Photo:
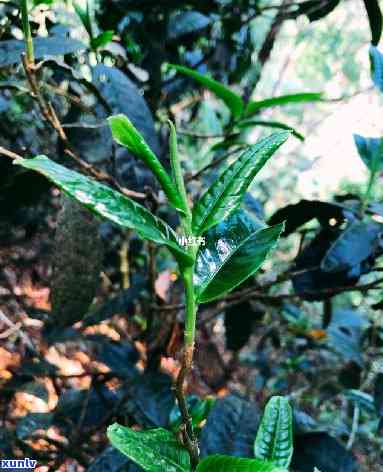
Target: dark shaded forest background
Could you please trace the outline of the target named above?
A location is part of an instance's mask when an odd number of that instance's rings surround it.
[[[88,23],[85,2],[33,0],[29,7],[38,68],[39,92],[56,112],[60,124],[53,127],[32,90],[20,60],[24,47],[18,1],[0,1],[0,458],[29,457],[39,460],[38,471],[137,471],[130,461],[108,445],[104,430],[113,422],[140,427],[164,426],[176,430],[180,421],[171,387],[179,369],[183,321],[183,288],[176,267],[166,250],[140,240],[137,235],[96,219],[49,184],[43,177],[12,165],[11,153],[27,157],[43,154],[60,163],[127,191],[173,226],[177,224],[150,172],[124,149],[114,144],[105,119],[112,114],[126,113],[167,167],[169,117],[176,123],[181,157],[190,191],[196,196],[217,177],[217,164],[233,160],[244,146],[282,127],[295,130],[288,143],[269,164],[245,198],[245,211],[271,223],[286,220],[286,231],[277,248],[259,273],[221,301],[205,305],[199,311],[196,355],[188,392],[200,432],[201,453],[249,456],[261,410],[270,395],[287,395],[294,408],[294,471],[349,472],[383,470],[383,397],[382,250],[383,194],[380,179],[365,202],[368,173],[352,135],[382,138],[383,58],[380,62],[380,83],[371,78],[369,48],[379,29],[378,2],[357,0],[248,0],[176,1],[128,0],[94,1]],[[262,103],[250,123],[227,135],[231,117],[223,102],[200,84],[166,67],[168,63],[185,65],[220,81],[249,101]],[[274,104],[266,101],[283,95],[321,92],[321,99]],[[321,261],[339,239],[330,261],[337,270],[325,270]]]

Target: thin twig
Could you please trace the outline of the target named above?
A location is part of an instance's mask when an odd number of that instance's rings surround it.
[[[358,430],[360,413],[360,409],[358,404],[355,404],[354,406],[353,419],[351,433],[348,441],[346,447],[347,450],[350,450],[352,447]]]
[[[214,160],[194,174],[186,178],[185,181],[188,182],[195,180],[197,180],[200,176],[201,175],[208,170],[215,167],[228,158],[240,151],[240,149],[236,148],[238,149],[233,150]]]
[[[23,67],[25,71],[28,83],[30,87],[32,97],[37,101],[41,112],[46,121],[47,121],[56,132],[63,146],[64,153],[77,163],[81,168],[87,172],[93,177],[98,180],[106,182],[114,187],[126,196],[141,199],[145,199],[146,195],[140,192],[137,192],[127,189],[119,184],[115,179],[108,174],[94,167],[80,157],[74,150],[69,140],[51,103],[47,100],[45,98],[41,92],[40,84],[37,76],[35,64],[28,61],[27,56],[23,53],[22,58]]]

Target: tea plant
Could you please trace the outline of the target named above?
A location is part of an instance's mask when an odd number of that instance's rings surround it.
[[[195,339],[196,316],[199,304],[209,302],[223,296],[257,271],[269,253],[274,248],[283,229],[283,223],[269,227],[260,221],[253,221],[239,210],[244,195],[254,178],[273,154],[288,138],[289,132],[276,133],[250,147],[239,158],[229,165],[191,208],[186,191],[177,149],[176,128],[170,122],[170,159],[172,171],[170,175],[126,116],[118,115],[109,118],[110,127],[115,140],[144,162],[156,177],[168,199],[170,205],[176,209],[179,215],[183,236],[188,241],[205,241],[200,246],[193,244],[186,247],[179,244],[179,236],[168,224],[147,210],[144,206],[108,187],[54,162],[45,156],[39,156],[32,159],[17,159],[14,163],[43,174],[67,194],[95,213],[125,228],[133,229],[144,239],[166,246],[176,259],[185,287],[185,316],[184,349],[182,365],[177,381],[176,394],[183,419],[183,440],[191,455],[192,463],[196,465],[198,458],[198,447],[188,412],[184,394],[185,379],[191,370]]]
[[[293,452],[292,427],[292,410],[287,400],[283,397],[276,396],[271,398],[266,406],[264,414],[259,426],[254,445],[254,453],[255,459],[241,458],[222,455],[214,455],[204,458],[197,466],[196,472],[219,472],[223,471],[238,472],[286,472],[290,464]],[[157,429],[146,431],[132,431],[131,429],[115,424],[108,428],[108,436],[114,446],[134,462],[142,467],[146,472],[173,471],[187,472],[191,470],[190,460],[186,452],[177,442],[171,433],[163,429]]]

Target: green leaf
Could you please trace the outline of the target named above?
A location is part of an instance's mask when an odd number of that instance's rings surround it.
[[[269,253],[275,246],[284,227],[283,223],[269,228],[260,222],[252,220],[245,212],[239,211],[218,225],[207,233],[205,239],[205,246],[201,246],[197,254],[194,277],[196,299],[198,303],[205,303],[216,299],[233,289],[259,269]]]
[[[371,172],[376,172],[382,169],[383,165],[383,138],[368,138],[355,134],[354,135],[354,141],[361,159]]]
[[[288,472],[287,469],[279,467],[272,463],[263,461],[258,459],[250,459],[221,455],[213,455],[202,460],[197,467],[196,472]]]
[[[259,427],[254,445],[254,455],[258,458],[270,461],[282,467],[289,467],[293,452],[292,414],[292,410],[287,399],[279,396],[274,396],[269,401],[266,406],[264,414]]]
[[[345,397],[350,401],[352,401],[367,412],[371,413],[375,413],[376,411],[374,403],[374,397],[371,395],[362,391],[355,389],[350,389],[345,392]]]
[[[97,49],[103,47],[111,41],[112,41],[114,35],[114,31],[112,30],[108,30],[103,32],[96,37],[91,39],[91,45],[93,49]]]
[[[89,7],[89,0],[87,0],[86,4],[86,8],[83,8],[78,2],[74,2],[73,7],[75,11],[75,12],[81,21],[88,34],[90,38],[93,38],[93,27],[91,15]]]
[[[245,111],[246,118],[255,114],[261,110],[267,108],[294,103],[306,102],[313,101],[318,101],[322,99],[322,93],[299,93],[297,94],[292,94],[275,97],[259,101],[253,101],[249,102]]]
[[[224,102],[231,112],[235,119],[239,118],[243,112],[244,108],[244,103],[242,99],[239,95],[235,93],[229,88],[217,81],[208,76],[201,74],[194,70],[184,66],[169,64],[168,67],[177,71],[187,76],[192,78],[201,84],[213,93]]]
[[[376,46],[370,46],[369,53],[370,59],[371,75],[374,83],[377,88],[383,93],[383,55]]]
[[[125,147],[136,157],[142,160],[157,178],[169,201],[174,207],[184,212],[185,210],[182,200],[177,190],[170,177],[161,163],[145,141],[142,136],[131,122],[127,116],[120,114],[107,118],[110,125],[113,137],[119,144]]]
[[[143,206],[105,185],[99,183],[81,174],[66,168],[52,161],[45,156],[39,156],[33,159],[16,159],[14,163],[38,172],[45,176],[67,194],[95,213],[111,221],[120,226],[136,230],[141,237],[167,246],[180,263],[190,263],[190,255],[178,245],[176,233],[163,221],[152,214]]]
[[[240,128],[245,128],[257,126],[262,126],[266,127],[275,128],[291,131],[292,134],[297,138],[302,141],[304,141],[305,137],[300,133],[292,127],[284,123],[276,121],[256,120],[249,120],[245,121],[239,122],[237,126]]]
[[[142,431],[135,431],[116,423],[108,427],[107,431],[107,435],[113,446],[128,457],[139,466],[143,468],[145,472],[190,472],[190,458],[187,450],[180,446],[173,433],[161,428]]]
[[[364,0],[364,2],[368,17],[370,26],[371,34],[372,37],[371,40],[372,45],[377,46],[380,40],[382,34],[383,22],[382,12],[381,11],[378,0]]]
[[[272,135],[260,141],[248,149],[227,168],[198,201],[193,209],[193,220],[192,225],[194,234],[200,235],[233,213],[240,206],[246,191],[252,182],[254,178],[277,149],[288,139],[289,132],[280,132]]]

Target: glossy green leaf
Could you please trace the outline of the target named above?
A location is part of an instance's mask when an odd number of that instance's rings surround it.
[[[150,148],[141,135],[131,122],[127,116],[120,114],[108,118],[113,137],[119,144],[125,147],[136,157],[142,160],[153,173],[156,177],[161,185],[170,203],[176,208],[185,212],[182,200],[171,178],[157,157]]]
[[[299,93],[297,94],[292,94],[275,97],[259,101],[253,101],[249,102],[245,111],[245,116],[248,117],[253,115],[263,109],[272,107],[276,106],[287,105],[292,103],[296,103],[318,101],[322,99],[322,93]]]
[[[196,472],[288,472],[287,469],[279,467],[272,463],[263,461],[258,459],[254,459],[240,458],[231,456],[219,455],[213,455],[202,460],[197,467]]]
[[[240,128],[247,128],[257,126],[261,126],[265,127],[281,129],[291,131],[292,135],[294,135],[298,140],[304,141],[305,137],[300,133],[292,127],[284,123],[276,121],[256,120],[247,120],[240,122],[237,126]]]
[[[285,467],[289,467],[293,452],[292,414],[292,410],[287,399],[279,396],[273,396],[266,405],[265,411],[260,424],[254,445],[254,454],[257,458],[270,461],[279,466]]]
[[[91,13],[89,7],[89,0],[86,1],[86,6],[85,8],[77,2],[74,2],[73,5],[75,12],[81,21],[83,25],[90,37],[91,39],[93,36],[93,27]]]
[[[261,140],[247,150],[229,166],[211,186],[199,200],[193,208],[193,220],[192,225],[194,234],[200,235],[233,213],[240,206],[246,191],[252,182],[254,178],[277,149],[288,139],[289,132],[279,132]]]
[[[370,171],[375,172],[383,168],[383,138],[368,138],[355,134],[354,135],[354,140],[359,154],[364,163]]]
[[[224,102],[231,112],[234,118],[239,118],[243,112],[244,108],[244,104],[242,99],[239,95],[235,93],[229,88],[217,81],[208,76],[201,74],[194,70],[184,66],[169,64],[168,67],[177,71],[187,76],[192,78],[201,84],[213,93]]]
[[[370,26],[371,34],[371,42],[375,47],[379,43],[382,33],[383,23],[383,19],[381,10],[379,4],[379,0],[364,0],[364,2],[368,17]]]
[[[252,220],[245,212],[240,211],[210,230],[205,237],[205,246],[201,246],[197,254],[194,277],[196,299],[198,303],[205,303],[220,297],[233,289],[259,269],[269,253],[275,246],[283,229],[283,224],[267,227],[261,222]]]
[[[374,46],[370,46],[369,53],[370,59],[371,75],[374,83],[377,88],[383,93],[383,55],[378,48]]]
[[[107,434],[108,438],[114,447],[127,456],[136,464],[141,467],[146,472],[190,472],[190,458],[187,450],[180,446],[174,434],[162,428],[140,431],[135,431],[116,423],[108,427]]]
[[[148,239],[157,243],[166,245],[180,262],[185,263],[190,262],[190,257],[187,252],[178,245],[176,233],[162,220],[154,216],[143,206],[105,185],[99,183],[81,174],[66,168],[52,161],[45,156],[39,156],[33,159],[16,159],[15,164],[34,170],[44,175],[67,194],[81,203],[90,210],[122,227],[133,229],[144,239]]]

